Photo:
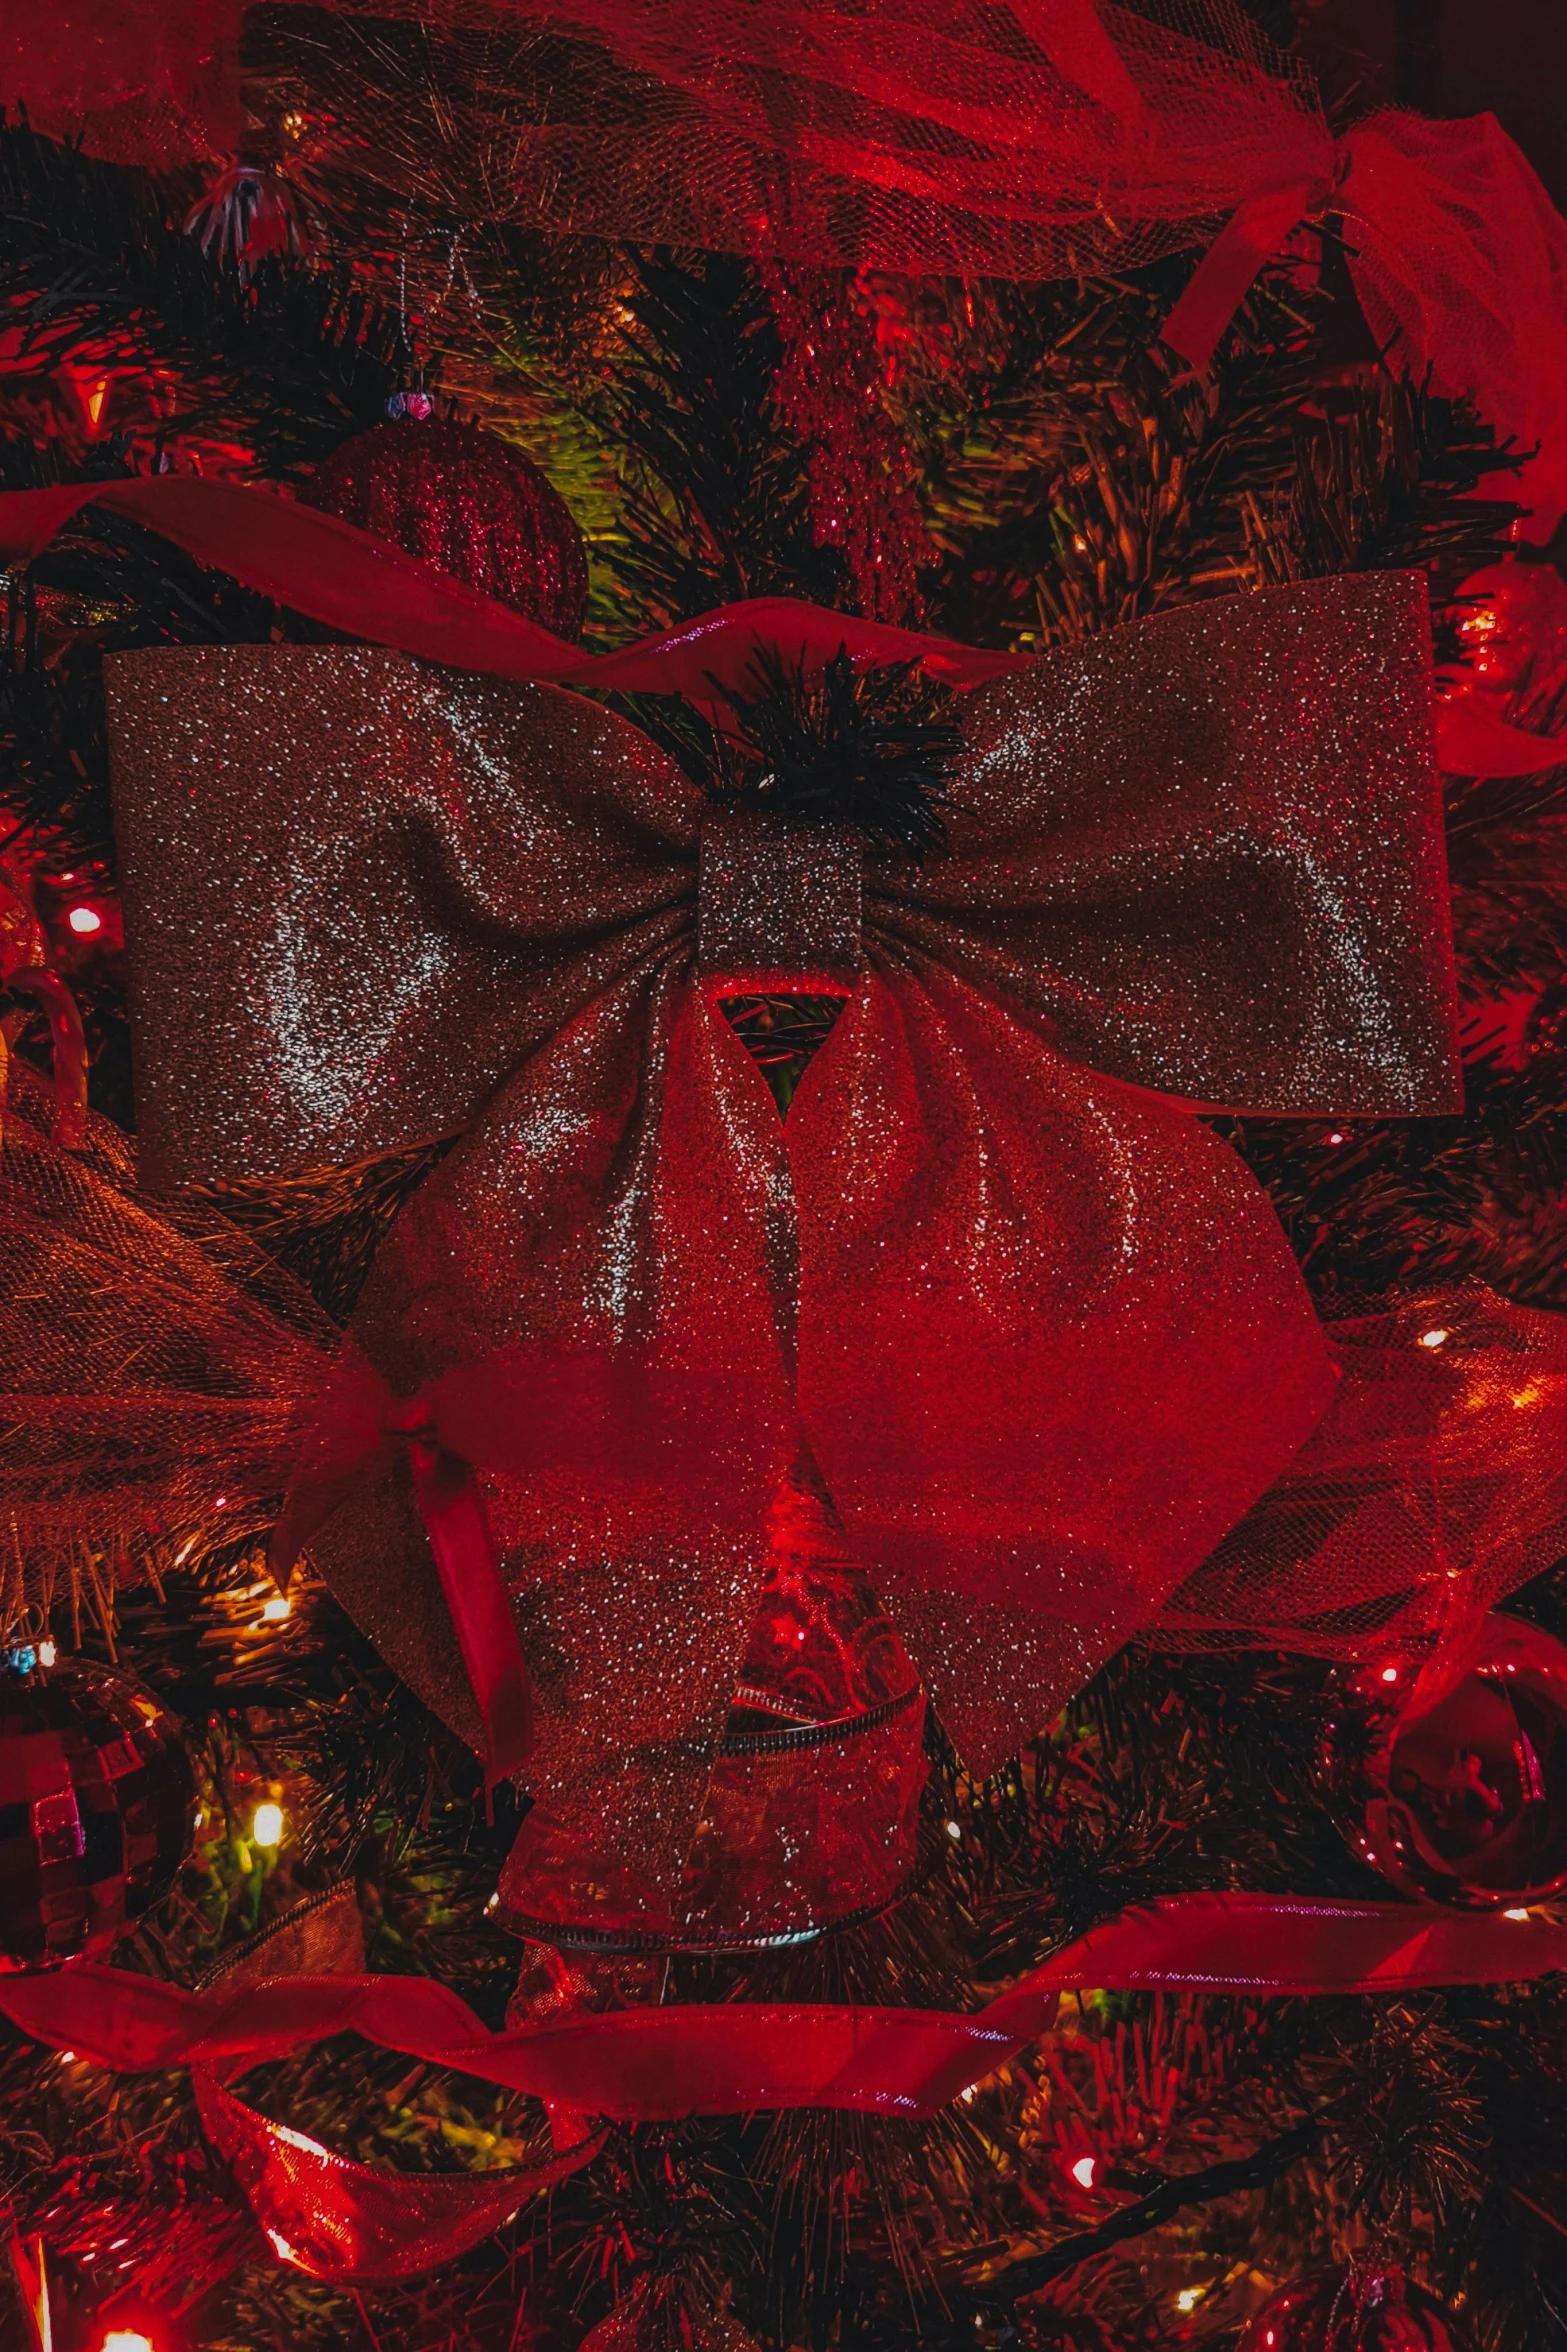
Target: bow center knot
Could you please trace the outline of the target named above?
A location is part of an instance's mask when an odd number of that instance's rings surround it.
[[[710,810],[701,834],[698,899],[697,971],[700,981],[718,994],[773,990],[845,996],[855,991],[862,968],[863,837],[849,825],[804,822],[772,810],[741,805]]]

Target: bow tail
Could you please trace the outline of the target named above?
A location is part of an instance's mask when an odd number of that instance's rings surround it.
[[[793,1227],[781,1133],[771,1095],[717,1011],[668,966],[610,991],[523,1066],[406,1208],[382,1249],[356,1314],[352,1344],[396,1408],[358,1417],[360,1455],[372,1472],[323,1528],[313,1550],[345,1603],[425,1700],[492,1756],[495,1715],[479,1722],[475,1691],[513,1636],[528,1664],[536,1744],[527,1769],[532,1805],[506,1891],[520,1917],[591,1940],[664,1934],[731,1704],[764,1572],[768,1505],[793,1453]]]
[[[1087,1637],[1069,1622],[1022,1607],[1008,1607],[909,1586],[888,1588],[885,1602],[944,1731],[971,1777],[988,1778],[1054,1721],[1064,1704],[1090,1680],[1108,1648],[1117,1646],[1114,1622],[1107,1610]]]
[[[938,966],[884,956],[802,1083],[787,1129],[798,1206],[801,1258],[799,1399],[804,1427],[853,1542],[885,1596],[900,1587],[954,1597],[998,1643],[1024,1614],[1038,1703],[1083,1679],[1151,1614],[1295,1453],[1329,1402],[1333,1377],[1318,1323],[1266,1197],[1232,1153],[1194,1118],[1063,1062],[1030,1030]],[[983,1638],[946,1703],[969,1708],[982,1743],[1003,1735],[974,1697]]]

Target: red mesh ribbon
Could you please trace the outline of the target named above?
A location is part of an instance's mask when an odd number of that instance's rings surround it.
[[[128,1140],[108,1122],[87,1113],[81,1149],[67,1153],[50,1140],[59,1120],[56,1099],[35,1075],[14,1062],[0,1120],[0,1426],[0,1507],[19,1539],[0,1574],[0,1614],[50,1605],[93,1576],[112,1581],[122,1560],[158,1546],[166,1559],[186,1536],[219,1524],[239,1538],[270,1525],[337,1345],[337,1328],[281,1270],[208,1210],[151,1202],[137,1192]]]
[[[1203,605],[1021,668],[969,696],[949,849],[924,868],[864,857],[862,943],[843,1010],[781,1127],[770,1094],[718,1008],[723,960],[700,954],[697,882],[705,803],[643,735],[572,695],[433,672],[371,651],[236,648],[121,661],[112,688],[120,831],[137,983],[143,1136],[158,1178],[279,1170],[461,1132],[384,1242],[294,1490],[326,1573],[402,1674],[489,1753],[392,1433],[409,1425],[477,1471],[535,1687],[538,1785],[611,1774],[637,1870],[598,1916],[621,1935],[668,1935],[768,1571],[768,1514],[801,1460],[975,1755],[1017,1736],[981,1651],[1011,1650],[1010,1700],[1041,1719],[1191,1571],[1290,1458],[1331,1394],[1322,1338],[1262,1192],[1179,1100],[1318,1112],[1445,1110],[1454,1100],[1452,999],[1421,581],[1387,574]],[[673,683],[744,656],[757,623],[742,612],[637,657],[629,677]],[[785,607],[788,628],[842,634],[838,618]]]
[[[1171,1646],[1232,1647],[1240,1640],[1347,1659],[1375,1656],[1424,1663],[1428,1690],[1446,1673],[1462,1671],[1471,1642],[1492,1602],[1550,1566],[1567,1547],[1567,1317],[1503,1301],[1481,1284],[1406,1299],[1389,1311],[1336,1323],[1328,1335],[1342,1376],[1332,1405],[1294,1461],[1195,1575],[1165,1604],[1154,1638]]]
[[[1549,540],[1567,502],[1567,228],[1522,153],[1490,114],[1455,122],[1433,122],[1389,109],[1358,126],[1339,144],[1330,174],[1314,180],[1271,168],[1239,205],[1166,322],[1164,339],[1199,366],[1205,366],[1258,270],[1305,217],[1329,212],[1341,218],[1356,295],[1374,334],[1395,365],[1449,397],[1466,397],[1521,458],[1532,458],[1522,478],[1531,540]]]
[[[1095,0],[879,0],[817,0],[803,11],[782,0],[753,0],[740,12],[710,0],[396,0],[374,0],[374,16],[414,14],[457,38],[443,57],[450,83],[465,85],[463,31],[487,40],[489,102],[507,120],[508,204],[556,228],[897,270],[1034,277],[1066,274],[1091,257],[1125,266],[1180,247],[1265,175],[1320,172],[1331,149],[1308,71],[1264,39],[1235,0],[1144,0],[1136,10]],[[492,122],[481,87],[465,88],[476,132]]]
[[[411,153],[402,168],[417,187],[467,180],[470,212],[491,205],[561,231],[736,249],[770,261],[1032,279],[1128,265],[1203,245],[1208,257],[1170,326],[1171,340],[1202,366],[1258,270],[1303,219],[1342,214],[1355,290],[1377,339],[1412,377],[1468,397],[1521,454],[1543,444],[1525,479],[1533,537],[1548,539],[1567,499],[1567,230],[1522,154],[1490,114],[1448,123],[1384,109],[1334,144],[1309,70],[1264,38],[1236,0],[996,0],[811,0],[753,0],[741,11],[705,0],[502,0],[334,0],[443,27],[443,154]],[[497,206],[492,172],[503,129],[510,176]],[[364,142],[384,170],[380,119]]]
[[[227,153],[237,143],[240,130],[238,55],[241,0],[49,0],[49,6],[11,10],[0,32],[0,105],[25,108],[32,127],[53,137],[83,144],[89,153],[122,163],[162,168],[182,166],[193,156]]]

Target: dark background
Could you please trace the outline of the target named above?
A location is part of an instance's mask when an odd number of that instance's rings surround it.
[[[1380,99],[1406,103],[1431,116],[1456,116],[1493,111],[1540,174],[1559,209],[1567,211],[1567,0],[1316,0],[1301,12],[1314,19],[1334,51],[1363,59],[1366,76]]]

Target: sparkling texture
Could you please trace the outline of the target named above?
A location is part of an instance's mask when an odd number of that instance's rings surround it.
[[[923,868],[868,853],[860,959],[842,1013],[799,1084],[786,1124],[699,968],[719,938],[765,947],[769,858],[779,910],[777,984],[821,985],[821,940],[847,941],[848,862],[805,908],[774,843],[715,862],[701,798],[644,736],[568,693],[450,675],[377,651],[240,649],[125,657],[112,666],[112,714],[146,1152],[162,1178],[274,1171],[460,1133],[385,1239],[355,1315],[344,1379],[410,1401],[483,1484],[538,1698],[537,1829],[509,1890],[517,1913],[638,1935],[764,1933],[831,1912],[842,1892],[779,1749],[723,1753],[775,1577],[772,1514],[802,1460],[843,1542],[980,1754],[1040,1723],[1200,1562],[1298,1450],[1333,1393],[1323,1338],[1266,1198],[1230,1150],[1170,1098],[1302,1111],[1443,1111],[1456,1099],[1452,1000],[1421,581],[1381,574],[1214,603],[1092,642],[973,696],[950,849]],[[323,1451],[354,1492],[314,1546],[323,1569],[401,1674],[471,1737],[473,1709],[426,1545],[374,1417],[325,1413]],[[881,1796],[855,1799],[889,1869],[903,1833],[901,1766],[888,1748]],[[722,1819],[725,1853],[772,1851],[766,1882],[710,1869],[701,1825]],[[882,1735],[861,1725],[822,1785],[844,1788]]]
[[[719,993],[789,988],[800,992],[849,993],[862,971],[863,853],[861,839],[849,827],[804,824],[767,810],[738,807],[710,810],[701,834],[697,966],[699,976]]]
[[[431,420],[428,401],[422,412],[408,404],[426,396],[402,394],[398,418],[345,441],[300,490],[301,501],[367,530],[572,641],[580,637],[587,606],[588,576],[583,540],[569,509],[539,466],[501,438],[477,426]]]

